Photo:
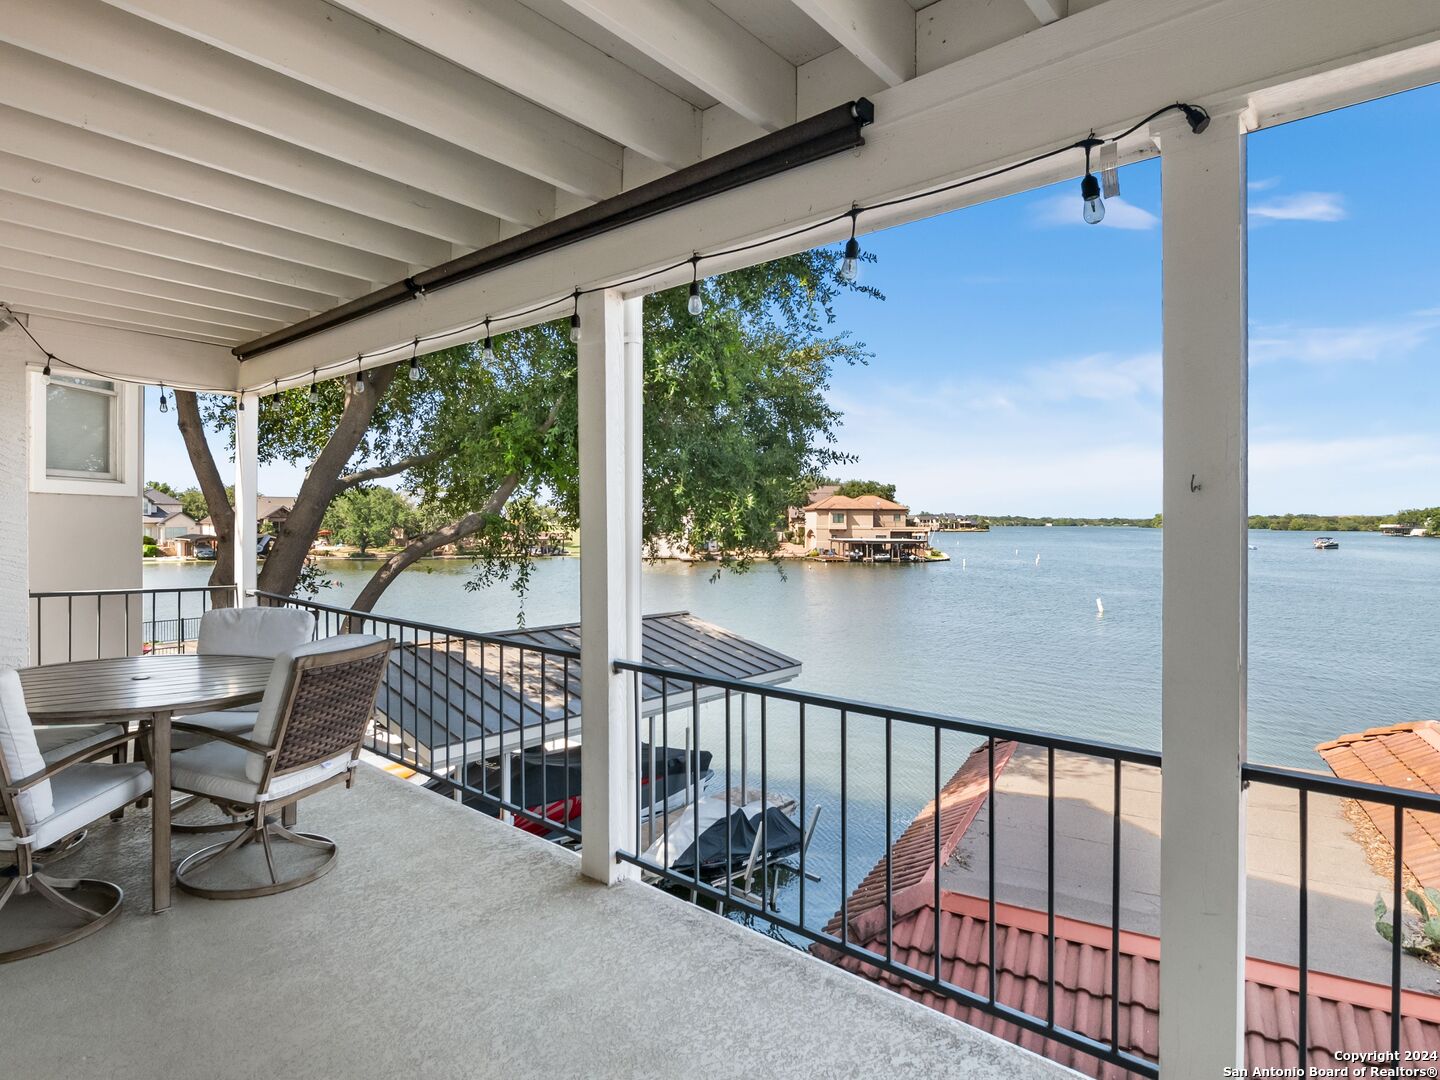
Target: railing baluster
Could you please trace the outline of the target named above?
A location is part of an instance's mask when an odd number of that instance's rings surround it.
[[[934,926],[933,931],[934,947],[933,952],[934,978],[937,985],[943,981],[942,955],[941,944],[942,939],[941,924],[943,913],[941,890],[942,862],[942,806],[941,802],[942,772],[942,732],[937,726],[933,731],[933,794],[934,820],[934,865],[933,898]],[[887,847],[887,877],[889,859]],[[992,941],[993,937],[993,923],[992,919]],[[992,946],[992,968],[993,964],[993,950]]]
[[[1055,843],[1055,752],[1054,747],[1047,747],[1047,981],[1047,1026],[1052,1029],[1055,1025]]]
[[[886,716],[885,722],[884,784],[885,788],[885,853],[886,939],[886,960],[892,964],[894,960],[893,934],[894,928],[893,874],[892,855],[894,847],[893,830],[893,718]],[[804,828],[803,816],[800,827]]]
[[[840,832],[841,920],[841,944],[848,944],[848,901],[849,897],[847,863],[848,859],[847,738],[847,710],[842,708],[839,714],[840,748]],[[764,754],[762,748],[762,769],[764,762]]]
[[[1308,943],[1308,791],[1303,788],[1298,791],[1299,807],[1299,908],[1298,989],[1299,993],[1297,1027],[1298,1066],[1302,1071],[1308,1068],[1308,972],[1309,966]]]
[[[733,889],[733,870],[734,866],[733,843],[733,831],[729,825],[732,812],[731,777],[731,744],[732,740],[731,721],[731,691],[727,688],[724,692],[725,743],[725,771],[724,786],[725,790],[726,854],[725,893],[728,901]],[[744,802],[742,793],[742,811]]]
[[[699,757],[700,723],[698,684],[691,681],[691,729],[693,737],[687,746],[686,770],[692,778],[693,786],[693,801],[692,812],[694,824],[694,837],[695,849],[694,872],[697,886],[700,882],[701,864],[701,852],[699,843],[701,830],[700,823]],[[727,819],[725,826],[728,832],[730,823]]]
[[[1112,910],[1111,947],[1111,1004],[1110,1015],[1112,1048],[1118,1052],[1119,1048],[1120,986],[1120,905],[1122,824],[1121,811],[1122,785],[1122,763],[1118,759],[1114,763],[1114,782],[1112,838]]]
[[[799,704],[798,723],[799,787],[800,826],[802,830],[806,830],[808,821],[806,795],[806,754],[805,750],[806,730],[806,704],[802,700]],[[799,863],[799,923],[803,927],[805,923],[806,856],[808,844],[803,843],[803,832]]]
[[[1401,966],[1403,927],[1402,907],[1403,891],[1403,849],[1404,807],[1397,802],[1394,807],[1394,820],[1393,867],[1394,877],[1393,900],[1393,932],[1391,968],[1391,1052],[1398,1055],[1400,1047],[1402,1015]]]
[[[996,849],[995,837],[997,824],[995,780],[995,738],[991,735],[987,740],[987,795],[988,817],[987,840],[987,865],[988,887],[987,899],[988,977],[988,997],[992,1008],[997,1001],[996,944],[996,878],[995,871]]]

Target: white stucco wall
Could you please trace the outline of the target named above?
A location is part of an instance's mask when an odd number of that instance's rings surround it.
[[[28,654],[27,586],[28,578],[28,483],[26,363],[34,354],[34,348],[19,329],[12,325],[0,331],[0,508],[0,605],[0,665],[16,666],[24,663]]]

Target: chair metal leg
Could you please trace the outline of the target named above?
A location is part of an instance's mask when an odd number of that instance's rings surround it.
[[[183,859],[176,868],[175,879],[178,887],[189,894],[208,899],[236,899],[266,896],[293,889],[317,880],[334,868],[339,849],[329,838],[316,834],[296,832],[287,828],[275,817],[266,817],[262,808],[245,825],[245,830],[238,835],[195,852]],[[262,846],[270,879],[268,883],[230,887],[204,885],[199,879],[199,872],[217,863],[245,847],[257,842]],[[313,868],[290,878],[281,878],[276,865],[272,840],[284,844],[317,849],[328,853],[328,857]]]
[[[21,859],[16,875],[0,893],[0,910],[4,910],[6,917],[0,920],[0,965],[49,952],[87,937],[115,920],[123,905],[123,890],[113,883],[94,879],[62,879],[50,878],[35,870],[27,857]],[[33,897],[45,904],[59,909],[69,916],[79,920],[78,926],[54,936],[13,945],[8,942],[7,923],[14,923],[19,917],[20,899],[24,897]],[[81,903],[66,893],[84,897],[93,896],[100,902],[97,908]]]

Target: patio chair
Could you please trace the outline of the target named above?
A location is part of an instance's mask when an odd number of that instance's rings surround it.
[[[109,741],[91,744],[49,763],[42,755],[16,670],[4,669],[0,671],[0,851],[14,852],[15,871],[0,878],[0,963],[37,955],[80,940],[114,920],[122,907],[123,893],[118,885],[97,879],[58,879],[43,874],[35,856],[39,850],[55,846],[115,810],[146,795],[152,786],[149,771],[143,764],[101,763],[89,760],[121,746],[137,736],[118,730]],[[18,945],[9,940],[25,918],[20,909],[31,906],[52,916],[39,933],[20,931]],[[59,909],[66,923],[79,922],[55,932],[52,908]],[[23,904],[24,897],[38,898],[39,904]]]
[[[333,868],[339,849],[328,837],[291,830],[281,818],[284,811],[301,800],[339,782],[352,786],[361,748],[388,663],[390,640],[368,635],[338,635],[291,648],[278,657],[249,738],[215,730],[210,741],[172,756],[172,783],[174,790],[200,796],[234,817],[244,818],[240,835],[202,849],[182,859],[176,870],[177,885],[185,892],[211,899],[232,899],[270,895],[312,882]],[[201,873],[236,864],[238,853],[256,842],[262,847],[269,882],[202,882]],[[274,841],[327,853],[321,864],[284,877],[276,868]]]

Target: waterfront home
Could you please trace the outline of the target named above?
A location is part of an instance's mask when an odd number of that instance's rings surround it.
[[[562,319],[576,338],[574,431],[579,505],[584,813],[578,857],[371,768],[305,802],[302,827],[332,833],[346,853],[326,877],[287,895],[223,903],[170,895],[169,796],[96,823],[59,873],[123,884],[126,912],[94,937],[6,970],[0,1076],[345,1075],[353,1080],[400,1075],[906,1077],[1061,1077],[1062,1067],[980,1031],[996,1018],[1099,1053],[1117,1068],[1172,1080],[1215,1080],[1244,1059],[1255,921],[1246,866],[1293,868],[1322,798],[1347,782],[1248,760],[1247,141],[1252,134],[1440,81],[1440,6],[1431,0],[626,0],[99,2],[8,3],[0,29],[7,178],[0,187],[0,659],[12,666],[138,655],[171,598],[141,590],[142,388],[181,385],[234,399],[235,586],[182,597],[255,605],[260,415],[275,392],[340,381],[416,355]],[[1126,774],[1117,889],[1126,911],[1148,908],[1163,950],[1153,1055],[1046,1024],[1044,994],[1005,1002],[873,952],[859,955],[940,999],[986,1012],[970,1027],[637,881],[657,868],[637,842],[637,704],[645,678],[741,698],[752,705],[749,756],[769,784],[795,775],[800,799],[829,795],[820,837],[840,875],[879,816],[877,788],[844,787],[847,766],[889,771],[896,747],[937,747],[922,775],[941,775],[940,741],[967,730],[1045,750],[1048,735],[1022,727],[1037,689],[1073,678],[1064,668],[1020,674],[992,724],[836,697],[836,686],[763,688],[641,661],[643,433],[660,403],[644,392],[645,298],[828,244],[848,274],[875,232],[1063,182],[1076,220],[1101,211],[1093,165],[1150,161],[1164,272],[1153,279],[1161,326],[1163,547],[1160,749],[1135,752],[1067,728],[1066,745]],[[1346,881],[1315,890],[1307,925],[1292,893],[1266,917],[1312,948],[1374,953],[1373,876],[1361,862],[1345,930],[1319,919]],[[773,935],[845,946],[823,930],[833,906],[713,891],[692,890]],[[1106,840],[1047,847],[1033,821],[995,836],[1007,868],[1043,883],[1050,854],[1110,883]],[[1268,1000],[1307,1058],[1334,1007],[1319,990]],[[1426,1009],[1397,984],[1382,1049],[1401,1049]],[[963,433],[966,407],[939,385],[915,422]],[[405,644],[448,636],[447,629],[361,616],[361,625]],[[1123,997],[1125,940],[1107,968],[1087,967],[1091,996]],[[1390,787],[1363,791],[1365,801],[1436,810],[1437,796]],[[1357,142],[1383,176],[1394,151],[1356,116]],[[981,298],[956,277],[954,305],[921,317],[959,323]],[[963,671],[957,665],[932,706],[967,711]],[[1076,267],[1108,257],[1104,233],[1075,234]],[[952,468],[898,429],[890,444],[927,468]],[[578,650],[545,647],[542,681],[564,675]],[[872,753],[845,755],[846,728],[869,727]],[[155,739],[153,784],[168,787],[168,744]],[[34,893],[8,897],[0,928],[12,927]],[[841,627],[823,647],[861,650],[864,638]],[[1317,834],[1311,856],[1356,850]],[[1369,974],[1371,997],[1387,998],[1389,970]],[[1045,289],[1034,289],[1033,319],[1048,318]],[[367,746],[417,769],[401,747]]]
[[[806,547],[824,554],[898,557],[903,554],[924,555],[929,549],[929,531],[908,525],[908,506],[874,495],[848,497],[832,493],[804,507],[804,542]]]
[[[788,507],[787,514],[786,530],[782,538],[791,539],[802,533],[805,523],[807,507],[837,493],[841,485],[832,483],[820,485],[808,492],[803,505]]]
[[[196,531],[197,523],[189,515],[183,512],[179,500],[159,490],[147,487],[143,490],[141,501],[142,536],[149,538],[163,548],[168,543]]]
[[[279,497],[259,495],[256,498],[256,520],[264,532],[278,532],[294,506],[295,497]],[[215,534],[214,522],[210,516],[206,516],[198,524],[197,532],[211,536]]]

